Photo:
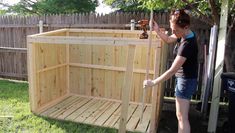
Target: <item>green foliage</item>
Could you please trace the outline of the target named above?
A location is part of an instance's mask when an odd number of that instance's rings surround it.
[[[98,0],[41,0],[36,2],[29,0],[21,0],[20,2],[15,5],[9,7],[9,8],[8,12],[12,12],[14,13],[27,15],[30,14],[52,14],[67,13],[71,13],[90,12],[94,12],[96,7],[98,6]]]
[[[0,15],[5,15],[7,12],[7,10],[1,10],[0,8]]]
[[[107,5],[111,6],[113,8],[120,9],[118,10],[125,11],[136,11],[145,10],[147,9],[143,9],[139,6],[142,4],[137,1],[139,0],[103,0],[103,4],[104,3]]]
[[[206,21],[211,24],[212,23],[207,20],[205,20],[205,17],[211,19],[214,17],[212,13],[212,8],[207,0],[182,0],[104,0],[104,3],[108,5],[110,5],[114,8],[117,8],[124,11],[134,11],[138,10],[149,11],[152,9],[156,11],[157,10],[168,10],[177,9],[186,8],[191,10],[193,15],[199,18],[203,18],[205,22]],[[215,11],[218,13],[220,13],[221,4],[222,0],[217,0],[219,1],[215,1],[215,5],[212,7],[217,10]],[[235,0],[230,0],[230,16],[234,16],[235,12],[233,7],[235,3]]]

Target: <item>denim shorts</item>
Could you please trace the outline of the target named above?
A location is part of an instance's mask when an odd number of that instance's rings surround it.
[[[197,79],[195,78],[196,79],[192,78],[194,79],[181,78],[177,77],[176,80],[175,92],[175,96],[180,98],[190,100],[192,96],[196,91],[197,87]]]

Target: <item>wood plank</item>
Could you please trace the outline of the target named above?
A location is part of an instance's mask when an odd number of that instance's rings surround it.
[[[50,102],[49,102],[43,106],[38,109],[38,113],[40,114],[50,108],[54,106],[59,103],[60,103],[66,99],[72,96],[68,94],[63,95],[65,96],[61,96],[61,97],[54,100]]]
[[[104,104],[97,110],[88,117],[84,122],[85,123],[89,124],[93,124],[101,115],[103,115],[106,110],[112,106],[113,103],[114,105],[114,102],[110,102],[108,101]]]
[[[53,112],[59,108],[63,107],[63,106],[77,98],[78,97],[72,96],[71,96],[67,98],[61,102],[48,109],[44,111],[39,115],[42,115],[47,116],[49,114]]]
[[[85,91],[86,91],[85,95],[87,96],[91,96],[92,84],[92,69],[85,69]],[[83,63],[91,64],[92,62],[92,50],[93,50],[91,45],[87,45],[85,51],[85,62]]]
[[[67,33],[65,32],[69,30],[67,29],[61,29],[57,30],[46,32],[41,33],[32,35],[28,35],[27,37],[27,41],[29,36],[29,38],[32,37],[40,36],[49,35],[55,35],[59,33]]]
[[[95,104],[96,104],[97,100],[93,99],[91,100],[90,101],[79,108],[71,114],[64,119],[67,120],[74,120],[75,119],[85,111],[88,109],[89,109],[89,107]]]
[[[143,68],[146,66],[142,66],[142,62],[143,62],[145,61],[141,59],[142,55],[141,52],[142,54],[142,49],[145,49],[142,47],[136,47],[136,51],[134,64],[134,68],[133,73],[134,71],[133,83],[133,87],[132,92],[131,101],[139,102],[141,101],[141,97],[140,93],[143,91],[141,91],[142,85],[139,84],[142,84],[143,80],[141,80],[141,76],[142,74],[140,73],[135,73],[136,68],[137,69],[141,69],[143,70],[143,74],[145,74],[146,72],[147,71],[141,68]],[[154,73],[151,69],[150,72],[151,73],[153,74]]]
[[[59,119],[64,119],[75,111],[79,108],[88,103],[91,99],[89,98],[90,99],[86,98],[84,98],[80,101],[78,102],[80,103],[74,104],[70,107],[68,108],[70,109],[68,109],[56,117]]]
[[[113,127],[114,125],[118,120],[120,118],[121,106],[119,106],[117,110],[116,108],[116,110],[108,119],[103,125],[103,126],[108,127]]]
[[[104,95],[107,99],[108,98],[112,99],[112,88],[115,88],[113,87],[115,84],[115,72],[109,71],[105,71],[105,86],[104,90],[105,89]],[[105,46],[105,55],[104,59],[105,57],[104,65],[107,66],[114,66],[115,63],[114,48],[113,46]]]
[[[105,111],[105,113],[94,122],[95,125],[99,125],[102,126],[114,112],[119,108],[120,104],[121,103],[116,103],[112,105],[109,109]]]
[[[27,52],[27,48],[23,48],[9,47],[0,47],[1,52],[4,51],[8,51],[12,52],[21,51],[25,53]]]
[[[141,105],[139,105],[132,116],[131,117],[126,126],[127,130],[132,131],[136,128],[140,120],[140,116],[142,109]]]
[[[70,66],[77,67],[82,67],[86,68],[99,69],[105,70],[116,71],[125,72],[126,70],[126,68],[122,67],[109,66],[103,65],[86,64],[80,63],[70,63]],[[133,72],[136,73],[140,73],[145,74],[146,72],[146,70],[142,69],[134,69]],[[154,74],[154,71],[152,70],[151,69],[149,73],[151,74]]]
[[[70,59],[70,45],[68,44],[66,44],[66,88],[67,86],[66,91],[68,93],[70,93],[70,65],[69,67]],[[69,36],[69,32],[67,30],[66,35],[67,36]]]
[[[93,70],[93,90],[92,90],[94,95],[92,96],[103,97],[104,97],[105,81],[104,82],[105,78],[105,74],[104,70],[94,69]],[[97,46],[93,46],[92,59],[92,63],[95,64],[100,65],[104,65],[104,59],[105,61],[104,54],[104,49],[105,51],[104,47]]]
[[[138,125],[136,129],[135,130],[137,131],[146,132],[148,127],[150,123],[151,111],[151,106],[147,106],[144,112],[143,117],[143,121],[138,123]]]
[[[76,97],[75,99],[71,100],[71,101],[60,108],[56,108],[58,109],[48,114],[47,116],[51,117],[55,117],[54,118],[65,111],[66,110],[67,110],[74,104],[76,104],[80,102],[82,100],[80,99],[84,99],[80,97]]]
[[[119,129],[119,133],[123,133],[126,132],[126,126],[128,113],[128,109],[130,97],[130,94],[132,86],[133,72],[134,60],[135,50],[136,46],[134,45],[130,45],[128,51],[127,63],[126,68],[127,66],[126,70],[124,82],[122,90],[122,107],[120,119]]]
[[[85,70],[84,68],[81,68],[77,69],[77,70],[79,74],[78,77],[77,81],[78,80],[79,85],[77,89],[79,90],[79,94],[84,95],[86,94],[86,86],[85,82],[86,78]],[[77,57],[76,57],[79,62],[84,63],[85,61],[86,54],[85,51],[86,53],[86,48],[87,46],[80,45],[76,48],[78,48],[78,53]]]
[[[106,101],[104,100],[96,100],[96,104],[94,104],[94,105],[89,107],[89,109],[88,109],[80,115],[73,121],[77,122],[82,122],[87,119],[90,115],[100,108],[102,105],[106,103]]]
[[[32,112],[36,112],[37,114],[38,105],[37,103],[39,99],[38,94],[36,94],[37,90],[38,89],[36,83],[37,85],[36,81],[37,83],[36,74],[36,59],[35,54],[36,50],[34,44],[27,41],[28,54],[27,59],[28,73],[29,89],[29,93],[30,107]]]
[[[28,41],[31,43],[52,44],[50,45],[57,44],[71,44],[88,45],[103,45],[120,46],[125,46],[131,44],[138,46],[136,45],[141,45],[145,46],[148,42],[147,40],[143,39],[124,38],[108,37],[72,37],[54,36],[39,36],[35,37],[28,37]],[[157,40],[156,42],[153,43],[157,43]]]
[[[68,64],[60,64],[58,65],[57,65],[45,68],[37,71],[37,73],[42,73],[43,72],[48,71],[59,68],[66,66]]]
[[[164,90],[162,89],[160,84],[159,84],[155,86],[154,87],[152,91],[152,106],[151,119],[150,128],[150,132],[156,132],[157,129],[159,124],[158,122],[160,117],[161,105],[162,107],[163,92]],[[154,78],[156,78],[160,76],[161,70],[160,72],[161,68],[161,57],[162,53],[161,44],[158,44],[158,46],[155,50],[155,55],[154,59],[155,61],[154,72],[155,70]]]
[[[112,34],[137,34],[138,36],[139,32],[140,31],[135,30],[137,31],[124,30],[120,30],[106,29],[94,29],[96,30],[92,29],[68,29],[70,33],[73,32],[77,33],[78,32],[83,32],[81,33],[86,32],[103,34],[107,33]],[[156,33],[153,34],[156,36]]]
[[[127,121],[129,121],[129,120],[137,108],[138,105],[136,104],[130,104],[128,108],[130,108],[128,110],[128,114]],[[119,119],[114,126],[116,128],[120,127],[119,126],[120,119]]]

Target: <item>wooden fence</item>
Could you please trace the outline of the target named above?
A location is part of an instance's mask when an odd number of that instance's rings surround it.
[[[137,21],[143,19],[150,19],[149,14],[145,13],[137,12],[132,13],[115,13],[104,15],[98,15],[93,13],[69,14],[52,15],[36,16],[0,16],[0,77],[6,77],[16,79],[20,79],[27,80],[27,65],[26,57],[27,53],[26,46],[26,36],[32,34],[39,33],[39,28],[38,24],[41,19],[43,22],[43,31],[49,31],[57,29],[66,28],[84,28],[107,29],[124,29],[129,30],[130,20],[134,19]],[[200,53],[199,52],[201,62],[203,65],[203,44],[205,44],[205,40],[209,40],[210,27],[202,22],[196,19],[192,19],[191,25],[192,29],[196,32],[199,41]],[[159,23],[160,27],[166,28],[166,30],[169,30],[169,13],[165,12],[154,13],[154,19]],[[173,59],[172,52],[173,47],[170,47],[169,54],[169,63]],[[169,92],[173,92],[173,88],[170,88]],[[138,27],[135,29],[139,29]]]

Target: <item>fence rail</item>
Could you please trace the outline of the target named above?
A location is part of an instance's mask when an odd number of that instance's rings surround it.
[[[69,14],[52,15],[36,16],[0,16],[0,76],[10,78],[27,80],[27,61],[26,36],[29,35],[39,33],[39,21],[42,20],[43,22],[43,31],[49,31],[57,29],[66,28],[78,28],[113,29],[124,29],[128,30],[131,28],[129,27],[131,19],[135,19],[137,21],[143,19],[148,19],[150,18],[149,14],[145,13],[138,12],[130,13],[116,13],[101,15],[97,15],[93,13]],[[203,44],[206,44],[205,40],[209,40],[210,27],[204,23],[198,20],[193,18],[191,28],[196,32],[199,42],[200,59],[203,59]],[[167,30],[169,29],[169,13],[165,12],[154,13],[154,18],[159,24],[159,25]],[[167,86],[169,86],[166,93],[171,93],[175,90],[172,82],[167,82]],[[169,59],[172,59],[173,56],[171,52],[173,48],[171,46],[168,55]],[[139,26],[135,29],[139,30]]]

